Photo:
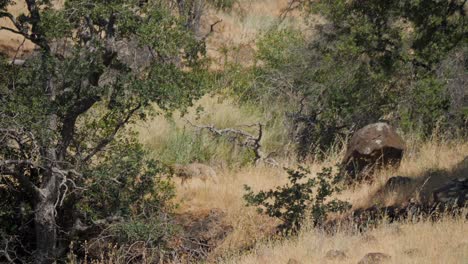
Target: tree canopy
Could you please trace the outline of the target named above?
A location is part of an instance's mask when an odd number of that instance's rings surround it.
[[[0,168],[1,225],[0,232],[2,248],[6,249],[0,258],[13,261],[17,258],[38,263],[53,263],[68,250],[70,240],[106,219],[134,219],[148,217],[149,210],[153,211],[152,218],[163,213],[172,191],[169,184],[154,175],[158,172],[158,164],[145,157],[145,152],[133,138],[128,125],[155,113],[152,107],[154,103],[163,111],[186,107],[203,93],[206,82],[205,43],[187,26],[186,17],[176,14],[172,1],[137,1],[133,0],[93,1],[73,0],[65,1],[63,8],[54,8],[50,0],[26,0],[27,12],[16,17],[7,11],[11,1],[0,1],[0,17],[12,21],[14,28],[0,27],[32,41],[38,48],[21,66],[2,60],[0,66],[0,129],[1,133]],[[153,237],[152,243],[159,243],[164,240],[164,235]]]

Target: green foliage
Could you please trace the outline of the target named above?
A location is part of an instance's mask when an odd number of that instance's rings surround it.
[[[279,218],[283,223],[278,227],[283,234],[294,234],[298,232],[306,219],[310,217],[314,226],[320,226],[326,221],[327,215],[331,212],[342,212],[350,208],[350,204],[346,202],[336,199],[329,200],[332,195],[341,191],[338,185],[338,177],[333,175],[331,168],[326,168],[315,177],[308,178],[310,171],[301,167],[297,170],[287,169],[289,183],[271,190],[254,193],[249,186],[245,186],[246,193],[244,198],[249,206],[258,206],[259,213],[264,213],[271,217]]]
[[[296,51],[302,47],[303,47],[305,39],[303,35],[300,31],[289,28],[280,28],[276,30],[272,29],[264,34],[257,43],[258,52],[257,57],[260,61],[264,62],[266,67],[275,69],[281,68],[285,64],[290,64],[292,61],[297,60],[298,55]]]
[[[251,69],[247,69],[239,63],[235,63],[227,62],[224,66],[224,70],[214,76],[214,84],[217,89],[221,89],[221,92],[227,93],[230,95],[232,95],[242,101],[246,101],[253,98],[252,94],[254,91],[249,87],[252,87],[255,76]]]
[[[73,29],[72,25],[68,21],[65,13],[52,9],[48,9],[43,12],[41,20],[41,25],[46,33],[47,37],[51,39],[59,39],[70,34]]]
[[[405,132],[417,132],[423,137],[429,137],[436,129],[440,129],[449,136],[457,133],[466,135],[466,118],[463,114],[463,104],[458,98],[467,96],[463,88],[463,80],[466,76],[466,45],[467,27],[463,1],[380,1],[376,0],[356,1],[305,1],[305,10],[325,17],[327,21],[316,26],[317,33],[308,39],[299,32],[291,29],[273,28],[258,40],[257,64],[251,71],[253,75],[250,82],[234,92],[244,102],[252,102],[263,107],[264,111],[270,112],[273,105],[283,109],[275,110],[286,114],[290,132],[290,140],[296,144],[299,157],[303,158],[309,155],[321,158],[333,146],[340,143],[356,129],[370,123],[385,120],[403,128]]]
[[[421,1],[413,0],[391,1],[322,1],[311,4],[310,10],[324,15],[330,21],[334,28],[333,32],[326,32],[322,33],[331,45],[338,47],[337,51],[326,52],[335,59],[350,54],[349,63],[353,60],[360,64],[359,58],[366,57],[366,62],[370,67],[363,77],[367,78],[382,75],[373,82],[361,84],[364,89],[377,89],[367,93],[372,97],[379,93],[386,97],[380,103],[368,102],[376,108],[383,110],[381,114],[395,113],[401,116],[409,113],[410,117],[405,120],[411,123],[410,127],[415,128],[425,136],[430,135],[435,128],[440,125],[439,121],[448,117],[450,105],[455,103],[450,101],[447,86],[449,80],[438,73],[444,60],[450,56],[455,51],[466,46],[467,23],[465,18],[464,1]],[[356,80],[363,79],[357,75]]]
[[[78,204],[88,216],[93,220],[101,219],[108,216],[137,217],[143,217],[147,218],[158,214],[159,211],[170,210],[172,206],[169,202],[175,195],[173,186],[168,179],[162,179],[161,175],[165,170],[164,166],[149,158],[147,152],[133,139],[125,139],[121,142],[116,142],[109,147],[109,150],[102,154],[102,158],[98,163],[90,167],[85,173],[89,180],[86,183],[86,191],[84,194],[84,199]]]
[[[10,0],[0,0],[0,10],[3,9],[4,9],[13,2]]]
[[[154,217],[141,220],[140,219],[127,222],[119,223],[112,226],[111,230],[111,234],[113,234],[117,237],[116,242],[121,245],[124,244],[145,241],[148,248],[153,248],[158,247],[162,249],[166,246],[167,238],[173,236],[176,232],[175,227],[171,225],[162,217],[154,216]]]
[[[443,83],[439,80],[434,78],[424,79],[419,81],[409,93],[409,97],[412,103],[408,105],[408,109],[402,113],[402,120],[410,121],[406,123],[402,122],[402,127],[409,131],[416,131],[417,129],[421,129],[424,131],[419,131],[422,135],[431,133],[434,125],[437,125],[443,127],[447,127],[446,121],[447,123],[446,115],[449,111],[450,105],[450,101]],[[403,115],[406,112],[409,116]]]

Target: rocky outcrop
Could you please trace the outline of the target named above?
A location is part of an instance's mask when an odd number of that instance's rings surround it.
[[[405,187],[413,183],[414,183],[414,179],[408,177],[402,176],[396,176],[389,178],[386,183],[383,187],[379,192],[385,193],[397,191],[401,188]]]
[[[442,187],[435,190],[433,193],[434,203],[441,204],[447,206],[455,206],[462,207],[468,204],[468,200],[468,176],[466,177],[454,179]]]
[[[366,178],[376,167],[383,166],[398,166],[403,156],[403,153],[405,149],[405,144],[402,138],[397,133],[395,129],[386,123],[374,123],[366,126],[355,132],[348,145],[346,153],[343,160],[343,166],[347,174],[353,179],[359,179]]]

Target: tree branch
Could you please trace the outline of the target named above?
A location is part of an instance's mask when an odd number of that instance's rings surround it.
[[[23,36],[27,39],[31,40],[31,36],[29,36],[29,35],[17,30],[7,27],[0,26],[0,31],[3,30],[11,32],[15,34],[17,34]]]
[[[61,141],[58,146],[58,153],[59,157],[63,159],[70,144],[73,138],[75,131],[75,127],[77,118],[82,114],[89,110],[94,104],[100,100],[100,96],[92,96],[78,101],[72,106],[68,110],[64,118],[61,133]]]
[[[218,24],[222,22],[222,20],[220,19],[216,21],[210,25],[210,31],[201,39],[206,40],[214,31],[214,27]]]
[[[36,0],[25,0],[28,10],[30,14],[28,22],[31,24],[31,34],[29,39],[34,43],[42,48],[48,52],[50,52],[50,47],[42,31],[40,26],[41,18],[39,10],[39,8],[37,5]]]
[[[22,24],[18,22],[14,16],[10,13],[2,11],[0,11],[0,18],[4,18],[4,17],[8,18],[11,22],[16,28],[18,30],[18,34],[26,34],[25,29]]]
[[[30,180],[24,173],[23,169],[26,167],[30,167],[37,168],[33,162],[29,160],[0,160],[0,174],[13,176],[20,182],[21,186],[31,194],[34,198],[39,197],[40,191]],[[13,169],[9,168],[10,165],[13,165],[15,167]]]
[[[136,111],[140,109],[143,106],[139,103],[135,108],[131,109],[124,119],[117,123],[117,124],[111,134],[101,140],[90,152],[83,160],[83,162],[87,162],[95,155],[99,152],[111,142],[115,137],[117,133],[124,125],[128,123],[130,119]]]

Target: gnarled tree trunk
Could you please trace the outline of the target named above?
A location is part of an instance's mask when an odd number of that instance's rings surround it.
[[[57,238],[55,212],[55,205],[57,189],[55,178],[55,176],[53,176],[45,188],[40,190],[41,196],[35,207],[35,217],[36,241],[37,245],[35,255],[35,263],[42,264],[53,263],[55,260]]]

